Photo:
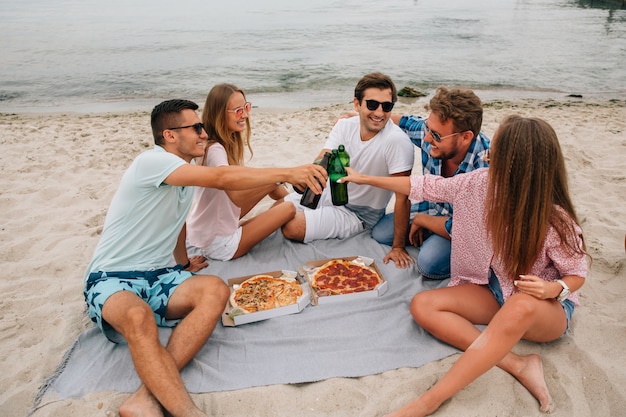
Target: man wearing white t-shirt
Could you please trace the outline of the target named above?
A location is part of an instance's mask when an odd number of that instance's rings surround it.
[[[84,295],[90,317],[111,342],[126,342],[142,386],[120,406],[119,416],[163,416],[163,408],[172,416],[206,416],[194,404],[180,376],[180,371],[195,355],[210,336],[228,299],[229,289],[219,277],[193,274],[208,265],[202,256],[188,257],[185,245],[185,221],[192,202],[194,186],[236,189],[249,189],[285,181],[302,187],[306,185],[322,192],[317,180],[325,182],[327,175],[321,167],[311,164],[300,167],[255,169],[236,166],[207,167],[190,164],[192,159],[203,155],[207,134],[196,112],[198,105],[188,100],[168,100],[153,108],[151,120],[155,146],[137,156],[124,175],[109,208],[100,239],[91,262],[86,270]],[[175,327],[165,347],[159,342],[157,326]]]
[[[317,159],[321,159],[325,152],[330,152],[342,143],[350,156],[350,166],[359,172],[380,176],[409,176],[414,162],[414,152],[412,144],[405,133],[390,120],[392,107],[397,100],[397,90],[392,80],[386,75],[376,72],[364,76],[355,87],[354,106],[359,116],[339,120],[330,132],[328,139]],[[373,227],[384,214],[386,207],[392,196],[392,192],[367,186],[358,187],[348,183],[349,203],[344,206],[333,206],[329,186],[322,193],[317,209],[310,209],[299,204],[300,194],[293,193],[285,197],[285,201],[293,202],[298,211],[293,219],[283,226],[282,230],[285,237],[296,241],[307,242],[320,239],[335,238],[346,238]],[[406,195],[395,194],[394,238],[392,248],[383,261],[393,260],[398,267],[406,268],[414,262],[405,249],[410,203]]]

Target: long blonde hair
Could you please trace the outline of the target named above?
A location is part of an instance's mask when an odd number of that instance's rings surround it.
[[[485,211],[487,228],[491,236],[496,257],[503,261],[508,278],[528,273],[542,247],[549,224],[555,228],[563,244],[571,254],[586,252],[584,242],[579,246],[579,237],[572,222],[579,224],[568,190],[567,177],[564,160],[556,133],[548,123],[538,118],[524,118],[520,116],[508,116],[501,124],[495,133],[490,150],[489,186]],[[563,209],[558,211],[557,206]]]
[[[245,98],[245,94],[242,90],[231,84],[223,83],[216,85],[212,88],[207,96],[203,110],[202,119],[209,141],[205,150],[204,158],[206,158],[207,151],[212,142],[218,142],[226,149],[229,165],[244,165],[244,147],[247,147],[252,158],[253,152],[250,143],[250,138],[251,130],[249,118],[246,118],[246,129],[242,132],[233,132],[228,129],[227,124],[227,108],[231,95],[237,92],[241,93]]]

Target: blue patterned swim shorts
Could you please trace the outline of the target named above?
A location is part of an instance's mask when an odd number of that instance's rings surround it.
[[[84,296],[87,304],[90,318],[98,326],[108,339],[115,343],[124,343],[123,337],[111,326],[102,319],[102,308],[107,299],[116,292],[123,291],[130,291],[146,302],[152,308],[157,325],[164,327],[175,327],[181,320],[166,320],[166,307],[172,293],[180,284],[193,275],[191,272],[182,270],[182,265],[178,266],[151,271],[123,271],[107,272],[99,271],[90,274],[85,286]]]

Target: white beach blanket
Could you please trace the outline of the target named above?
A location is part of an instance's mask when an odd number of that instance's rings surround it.
[[[389,248],[374,241],[368,231],[346,240],[333,239],[304,244],[290,242],[277,231],[242,258],[227,262],[211,261],[209,267],[203,271],[227,279],[239,276],[284,269],[293,270],[311,260],[345,256],[364,255],[374,259],[389,285],[388,291],[379,298],[309,306],[299,313],[235,327],[225,327],[219,323],[208,342],[182,372],[182,377],[189,391],[195,393],[235,390],[256,386],[312,382],[335,377],[358,377],[404,367],[417,367],[457,352],[454,348],[439,342],[416,325],[409,313],[409,303],[414,294],[425,289],[445,285],[447,281],[423,280],[414,266],[409,269],[397,269],[392,261],[386,265],[381,261]],[[82,333],[66,355],[55,374],[48,379],[35,399],[34,409],[56,399],[79,397],[91,392],[112,390],[122,392],[133,392],[141,384],[136,374],[126,345],[116,345],[108,341],[95,327]],[[161,340],[164,344],[172,331],[167,329],[160,329]],[[409,247],[410,254],[415,258],[418,250]]]

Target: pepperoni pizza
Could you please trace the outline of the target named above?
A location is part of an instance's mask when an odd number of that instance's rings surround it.
[[[382,281],[380,275],[371,267],[340,259],[336,259],[328,262],[323,265],[310,276],[311,286],[316,292],[318,296],[346,294],[374,290]]]

